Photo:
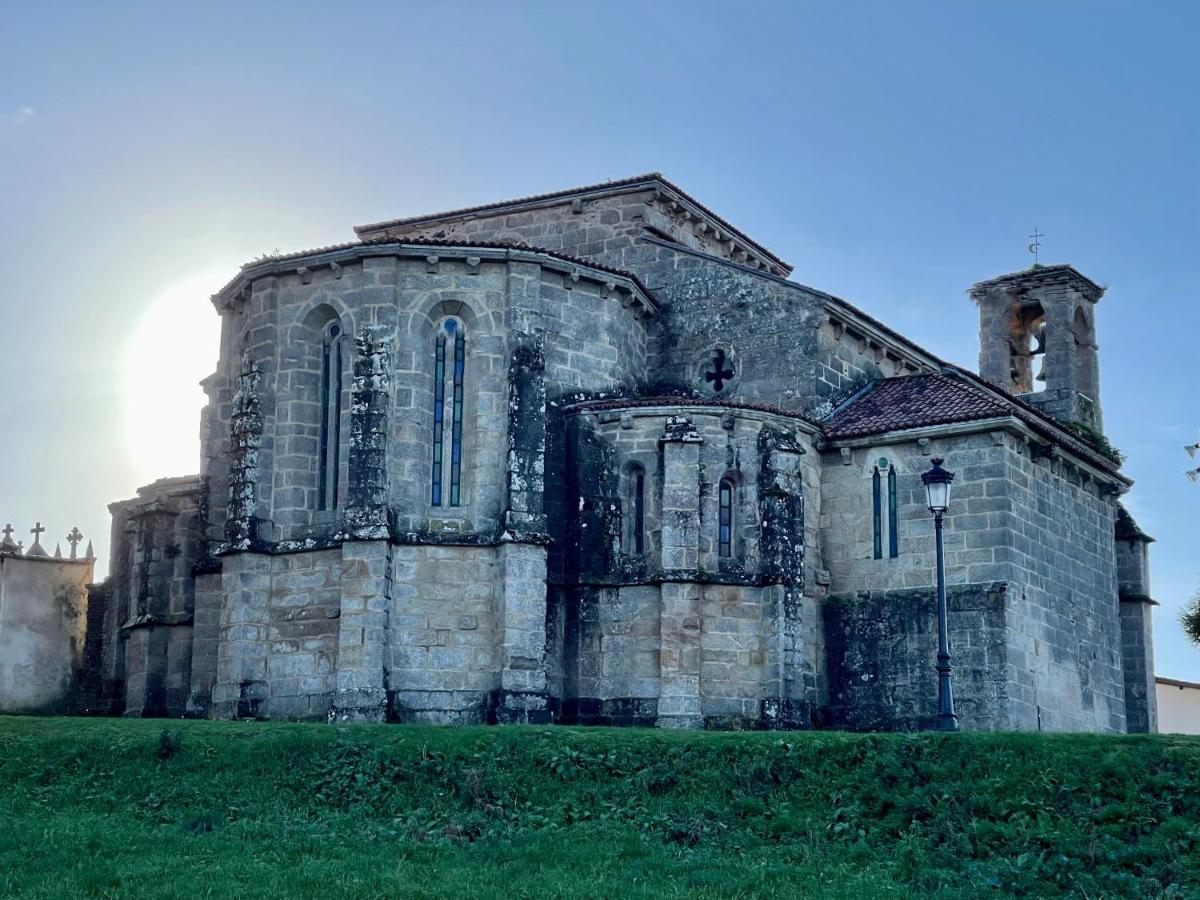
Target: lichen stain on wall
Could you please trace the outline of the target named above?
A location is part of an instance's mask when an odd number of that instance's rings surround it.
[[[82,658],[86,625],[87,586],[92,576],[92,564],[48,559],[28,559],[6,556],[0,558],[0,713],[16,713],[66,711],[71,701],[77,671]]]

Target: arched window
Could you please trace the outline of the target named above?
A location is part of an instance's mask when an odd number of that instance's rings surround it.
[[[873,558],[883,559],[884,535],[886,527],[888,558],[897,558],[899,554],[898,511],[898,478],[895,468],[886,457],[881,457],[873,468],[872,473],[873,550]],[[884,478],[882,472],[886,472],[886,519],[884,503]]]
[[[627,468],[625,474],[624,516],[625,524],[623,542],[626,553],[640,555],[645,553],[645,516],[646,474],[644,468],[639,464],[634,463]]]
[[[465,328],[461,320],[455,317],[447,317],[440,322],[435,339],[433,448],[431,502],[433,506],[459,506],[461,502],[461,477],[463,450],[463,386],[465,370]]]
[[[1075,389],[1093,401],[1097,398],[1097,386],[1095,382],[1095,348],[1092,338],[1090,322],[1082,307],[1077,307],[1072,324],[1076,357],[1076,374]]]
[[[338,482],[340,447],[342,375],[342,347],[343,331],[340,323],[336,318],[326,323],[322,331],[320,397],[321,416],[319,442],[318,499],[318,510],[336,509],[338,505]]]
[[[719,484],[719,521],[718,554],[722,559],[732,557],[733,541],[734,514],[733,509],[734,484],[731,478],[723,478]]]

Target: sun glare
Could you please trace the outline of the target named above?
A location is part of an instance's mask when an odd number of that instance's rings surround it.
[[[125,428],[128,447],[145,480],[168,476],[192,474],[199,471],[199,413],[207,399],[198,382],[213,372],[219,353],[220,320],[208,300],[236,269],[199,273],[171,287],[152,305],[135,330],[127,357],[125,404]]]

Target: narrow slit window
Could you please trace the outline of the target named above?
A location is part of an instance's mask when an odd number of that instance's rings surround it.
[[[321,414],[318,485],[318,510],[336,509],[338,504],[338,483],[342,380],[341,327],[336,321],[325,326],[322,343],[321,394]]]
[[[465,364],[465,336],[462,328],[456,327],[456,320],[447,320],[447,327],[454,335],[453,403],[451,463],[450,506],[459,506],[461,498],[461,484],[463,405],[463,387]]]
[[[431,501],[433,506],[442,506],[443,434],[444,430],[446,337],[440,330],[436,340],[435,354],[433,443],[432,466],[432,486]]]
[[[447,318],[439,325],[435,342],[434,375],[434,412],[432,444],[431,505],[458,507],[462,500],[463,429],[464,415],[465,331],[462,322],[454,318]]]
[[[733,519],[733,485],[731,479],[722,479],[719,485],[719,530],[718,553],[721,558],[727,558],[732,556]]]
[[[624,479],[625,487],[622,515],[623,524],[622,543],[623,552],[641,556],[645,551],[645,471],[639,464],[632,464],[625,471]]]
[[[873,558],[878,559],[883,558],[882,547],[882,513],[881,476],[878,467],[873,469],[872,482],[873,532]]]
[[[897,478],[895,466],[889,468],[887,481],[888,487],[888,514],[889,558],[897,558],[899,554],[898,537],[898,515]]]

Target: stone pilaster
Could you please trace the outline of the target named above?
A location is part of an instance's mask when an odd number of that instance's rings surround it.
[[[243,356],[232,403],[233,408],[230,424],[230,453],[228,509],[226,523],[226,548],[231,549],[250,549],[258,538],[260,528],[256,518],[257,486],[259,479],[259,455],[261,451],[264,421],[261,406],[260,390],[262,374],[257,364]]]
[[[662,566],[664,581],[661,587],[660,638],[660,697],[658,707],[659,727],[698,727],[703,723],[700,690],[700,646],[701,640],[700,587],[694,583],[699,565],[700,507],[699,486],[699,460],[702,437],[686,417],[672,415],[660,440],[663,457],[662,546]]]
[[[230,718],[265,715],[265,705],[269,698],[267,675],[270,581],[270,556],[242,551],[225,556],[220,577],[225,600],[221,614],[216,683],[213,689],[212,715],[216,718]]]
[[[336,693],[330,715],[330,721],[384,721],[387,714],[387,663],[389,607],[391,601],[392,547],[388,540],[372,541],[346,541],[342,547],[341,599],[339,618]]]
[[[758,483],[759,500],[761,577],[765,584],[764,601],[772,615],[767,637],[767,681],[764,692],[763,720],[771,727],[802,727],[811,724],[811,708],[815,698],[805,697],[802,673],[805,657],[802,639],[802,610],[804,575],[804,501],[801,457],[806,450],[791,435],[764,426],[759,435],[760,469]]]
[[[387,463],[388,411],[391,400],[390,390],[391,366],[386,329],[379,326],[367,326],[357,337],[351,402],[347,505],[344,515],[343,537],[350,539],[385,539],[389,537],[387,498]]]
[[[544,508],[544,481],[546,438],[546,411],[545,356],[539,343],[518,345],[513,351],[509,375],[509,414],[507,468],[508,505],[504,517],[504,531],[514,541],[529,538],[543,539],[548,528]]]
[[[505,542],[498,549],[497,567],[499,580],[500,690],[496,705],[496,720],[502,723],[548,723],[552,716],[547,690],[546,625],[547,606],[546,597],[546,548],[534,543]]]
[[[1149,565],[1149,544],[1155,540],[1141,530],[1123,505],[1118,504],[1114,532],[1118,582],[1121,651],[1125,693],[1126,730],[1131,733],[1157,733],[1157,710],[1153,650],[1152,609],[1157,604],[1151,597]]]

